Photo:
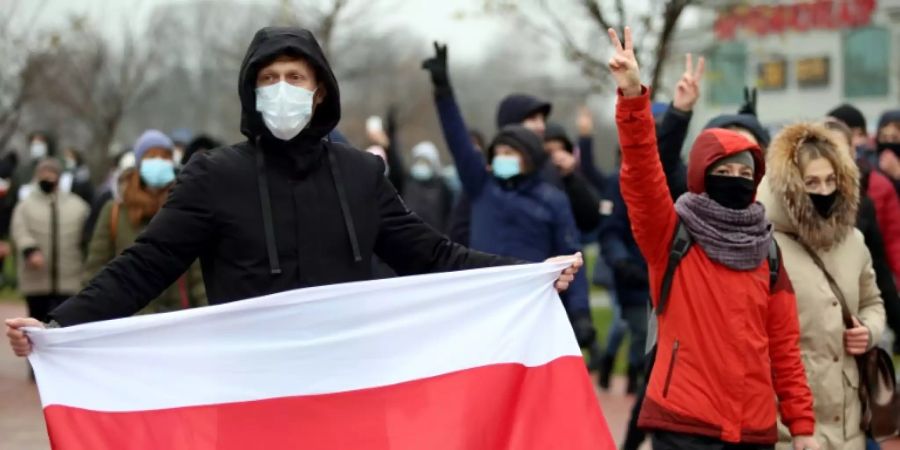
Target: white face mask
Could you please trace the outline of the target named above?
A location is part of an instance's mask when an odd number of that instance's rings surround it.
[[[294,86],[283,81],[272,85],[256,88],[256,108],[262,115],[266,126],[276,138],[287,141],[295,137],[304,129],[311,119],[315,92],[304,88]]]
[[[39,159],[44,158],[47,154],[47,144],[41,141],[36,141],[31,144],[30,148],[30,152],[32,159]]]

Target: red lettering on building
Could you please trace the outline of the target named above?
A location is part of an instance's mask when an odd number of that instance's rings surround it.
[[[804,32],[815,29],[836,29],[860,27],[868,25],[877,6],[877,0],[806,0],[787,5],[778,5],[774,6],[764,5],[748,7],[742,6],[721,11],[714,25],[714,31],[718,40],[733,40],[740,30],[760,36],[789,32]]]

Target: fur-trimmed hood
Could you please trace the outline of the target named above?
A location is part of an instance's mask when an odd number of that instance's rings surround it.
[[[802,242],[817,250],[826,251],[845,240],[852,230],[856,221],[860,193],[858,168],[852,158],[846,144],[837,134],[820,124],[799,123],[784,128],[773,140],[768,149],[767,156],[768,172],[758,191],[758,199],[766,206],[767,215],[777,231],[796,236]],[[805,188],[798,161],[797,151],[802,144],[811,141],[822,141],[836,172],[837,196],[830,218],[824,220],[817,212]]]

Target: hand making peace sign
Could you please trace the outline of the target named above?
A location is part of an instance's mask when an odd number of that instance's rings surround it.
[[[629,97],[639,96],[642,91],[639,66],[634,52],[631,31],[630,27],[624,27],[624,36],[625,42],[623,46],[615,30],[611,28],[608,29],[609,38],[614,48],[615,53],[608,63],[609,67],[618,87],[622,92],[624,96]]]
[[[673,101],[673,106],[679,110],[686,112],[691,111],[696,103],[700,96],[700,90],[699,83],[704,73],[705,61],[704,57],[700,56],[698,60],[696,70],[693,69],[693,59],[691,53],[685,54],[685,71],[677,84]]]

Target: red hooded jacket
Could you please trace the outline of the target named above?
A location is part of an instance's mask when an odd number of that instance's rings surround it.
[[[776,425],[776,399],[781,418],[794,435],[813,435],[815,422],[810,392],[801,360],[796,302],[788,276],[782,268],[775,289],[770,293],[768,261],[751,271],[733,270],[711,260],[698,245],[693,245],[675,271],[666,310],[659,318],[657,355],[639,420],[641,428],[708,436],[732,443],[774,444],[778,439]],[[654,306],[657,302],[677,219],[658,154],[648,92],[646,88],[643,95],[631,98],[619,97],[616,118],[622,152],[621,188],[628,210],[634,236],[648,264]],[[756,182],[761,181],[765,168],[761,149],[736,133],[721,129],[703,131],[693,146],[688,167],[688,189],[695,193],[704,193],[706,172],[710,164],[727,155],[750,150],[756,161]]]
[[[892,182],[884,175],[876,171],[872,171],[869,176],[869,181],[866,194],[871,198],[875,206],[878,228],[884,238],[886,252],[888,263],[896,279],[900,281],[900,201]]]

